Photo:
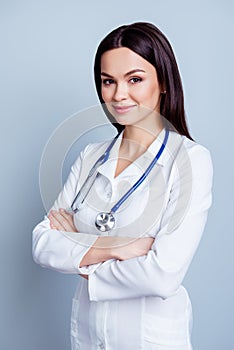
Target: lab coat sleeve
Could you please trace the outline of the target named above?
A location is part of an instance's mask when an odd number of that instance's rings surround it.
[[[212,196],[211,192],[212,186],[213,170],[210,152],[202,146],[197,144],[188,151],[191,168],[190,176],[188,171],[183,171],[181,176],[174,177],[171,187],[169,199],[163,214],[160,227],[150,251],[146,255],[122,261],[116,260],[107,261],[100,266],[89,278],[88,286],[90,300],[95,301],[116,300],[141,297],[144,296],[155,296],[166,298],[174,294],[180,286],[194,255],[200,240],[206,223],[208,211],[212,201]],[[181,206],[177,205],[181,199],[189,197],[190,198],[186,210],[179,221],[180,214]],[[183,191],[181,191],[181,180],[185,184]],[[186,178],[181,179],[182,175]]]
[[[63,273],[72,274],[90,274],[101,264],[99,263],[87,266],[79,267],[81,261],[83,257],[94,243],[99,236],[80,232],[75,233],[55,230],[50,228],[50,222],[46,215],[44,220],[35,226],[32,235],[32,253],[34,261],[44,267],[52,269]],[[89,146],[89,144],[81,153],[73,165],[67,180],[62,190],[55,201],[51,209],[57,210],[60,208],[69,208],[75,196],[78,186],[80,170],[84,156]]]

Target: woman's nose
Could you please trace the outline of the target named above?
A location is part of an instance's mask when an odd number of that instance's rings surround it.
[[[113,100],[118,101],[125,100],[128,96],[128,89],[126,85],[127,84],[121,83],[117,84],[116,85],[116,86],[113,97]]]

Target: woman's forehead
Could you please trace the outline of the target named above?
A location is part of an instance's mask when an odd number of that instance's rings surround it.
[[[154,66],[149,63],[149,62],[139,55],[133,51],[125,47],[115,48],[116,49],[109,50],[104,53],[101,58],[101,72],[110,73],[108,74],[115,73],[120,73],[124,75],[132,70],[136,70],[137,69],[146,72],[150,70],[154,69]]]

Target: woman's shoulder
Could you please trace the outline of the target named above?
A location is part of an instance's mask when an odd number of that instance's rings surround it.
[[[200,143],[192,140],[187,137],[176,132],[170,132],[170,141],[168,145],[168,155],[167,160],[172,159],[168,163],[169,166],[172,163],[178,167],[185,169],[189,168],[193,169],[194,173],[208,173],[211,175],[213,172],[213,165],[211,153],[207,147]]]
[[[177,145],[178,149],[183,149],[190,155],[194,154],[194,153],[202,156],[203,154],[209,157],[211,157],[211,153],[207,146],[203,145],[203,144],[193,140],[184,135],[180,135],[179,133],[175,132],[171,132],[172,144]]]
[[[87,161],[87,158],[90,162],[92,160],[94,161],[105,152],[108,146],[112,140],[114,138],[110,139],[112,138],[106,140],[97,142],[88,142],[83,148],[80,152],[77,158],[75,164],[79,159],[82,161]]]
[[[200,164],[201,168],[203,165],[212,167],[212,158],[211,151],[204,145],[203,144],[196,141],[194,141],[190,139],[185,136],[183,136],[183,139],[184,145],[190,158],[190,160],[196,161]]]
[[[194,141],[183,135],[180,135],[180,136],[182,140],[187,158],[190,165],[193,171],[193,173],[199,177],[207,178],[212,179],[213,175],[213,164],[211,152],[207,147],[201,143]]]
[[[84,156],[86,156],[90,154],[91,153],[99,153],[106,150],[106,149],[112,140],[111,138],[104,141],[94,142],[89,142],[85,147],[83,150]]]

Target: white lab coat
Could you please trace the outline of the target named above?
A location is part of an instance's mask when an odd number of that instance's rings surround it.
[[[147,178],[115,213],[116,227],[108,233],[100,233],[94,224],[97,213],[103,211],[109,211],[118,200],[140,177],[159,149],[164,137],[164,128],[147,151],[115,178],[114,176],[123,131],[112,149],[108,161],[98,168],[98,175],[86,199],[82,209],[74,215],[74,221],[79,233],[73,233],[51,230],[47,216],[33,229],[33,255],[35,262],[42,266],[66,273],[77,274],[82,273],[90,275],[88,281],[80,277],[77,289],[73,299],[71,321],[71,341],[73,350],[95,350],[99,349],[118,350],[191,350],[192,309],[187,291],[181,284],[199,243],[206,223],[208,210],[212,200],[211,190],[213,173],[210,152],[204,147],[171,130],[166,148]],[[136,237],[145,236],[156,237],[152,247],[147,255],[122,261],[112,259],[105,262],[79,268],[80,261],[99,236],[112,235]],[[109,145],[109,141],[89,144],[80,154],[73,166],[64,187],[54,204],[53,209],[69,207],[92,166]]]

